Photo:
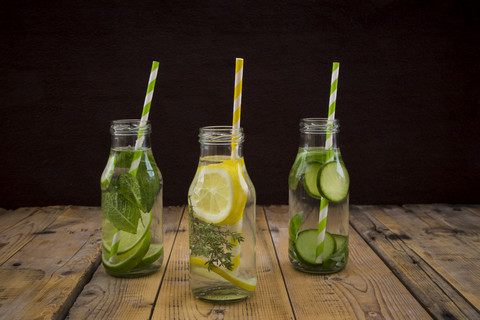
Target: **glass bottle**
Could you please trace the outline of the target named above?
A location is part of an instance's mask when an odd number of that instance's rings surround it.
[[[339,121],[321,118],[305,118],[300,120],[300,144],[297,155],[289,175],[289,259],[295,268],[304,272],[324,274],[334,273],[343,269],[347,262],[349,253],[348,246],[349,214],[349,177],[348,172],[343,162],[338,143]]]
[[[154,159],[150,143],[151,124],[148,120],[144,126],[140,126],[140,120],[116,120],[111,123],[110,131],[112,140],[109,158],[101,178],[102,212],[102,262],[108,274],[118,277],[138,277],[153,273],[161,267],[163,260],[163,223],[162,218],[163,208],[162,197],[163,183],[162,176]]]
[[[200,146],[200,156],[197,171],[189,189],[188,198],[189,210],[190,286],[195,297],[202,300],[214,302],[223,302],[244,300],[252,295],[256,286],[256,236],[255,232],[256,220],[256,195],[254,187],[247,172],[243,156],[243,145],[244,137],[242,129],[235,129],[230,126],[210,126],[200,128],[199,138]]]

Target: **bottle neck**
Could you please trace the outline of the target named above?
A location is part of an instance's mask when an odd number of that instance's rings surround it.
[[[300,146],[304,148],[329,148],[338,149],[338,139],[337,134],[331,134],[330,137],[331,142],[329,146],[327,142],[330,136],[325,133],[300,133]]]
[[[210,157],[233,158],[239,158],[243,157],[243,140],[244,142],[243,128],[235,129],[231,126],[210,126],[200,128],[199,138],[200,146],[200,157]]]
[[[112,149],[126,148],[137,149],[150,149],[151,147],[150,137],[151,129],[151,125],[149,121],[143,125],[140,124],[140,120],[134,119],[128,119],[126,120],[117,120],[113,121],[110,128],[112,141],[111,142]]]
[[[339,131],[339,125],[338,120],[330,120],[323,118],[305,118],[300,121],[300,146],[304,148],[331,148],[335,149],[338,148],[338,139],[337,134]]]

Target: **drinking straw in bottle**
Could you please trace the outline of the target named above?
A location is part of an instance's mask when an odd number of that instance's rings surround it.
[[[236,58],[235,76],[234,91],[233,116],[232,127],[233,125],[233,133],[237,133],[240,129],[241,111],[242,88],[243,80],[243,68],[244,60],[241,58]],[[238,144],[232,140],[232,158],[237,157],[238,153]]]
[[[317,246],[316,251],[316,263],[322,263],[322,255],[324,247],[324,243],[329,203],[328,200],[323,197],[322,196],[320,204],[319,216],[318,229]],[[335,114],[337,91],[339,71],[339,63],[334,61],[332,69],[331,83],[329,104],[328,115],[328,120],[331,121],[335,119]],[[331,150],[333,143],[332,133],[328,132],[326,136],[325,146],[327,157],[326,162],[333,160],[333,152],[328,152]]]
[[[142,114],[139,125],[139,131],[135,145],[135,150],[129,172],[132,176],[136,176],[140,162],[142,154],[141,148],[144,142],[145,137],[143,127],[147,124],[148,119],[156,81],[158,70],[159,62],[153,60],[146,94]],[[113,237],[112,244],[109,261],[113,261],[118,249],[121,233],[121,231],[115,228]]]

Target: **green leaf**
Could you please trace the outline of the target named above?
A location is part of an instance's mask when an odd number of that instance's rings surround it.
[[[126,200],[124,196],[123,196],[118,192],[111,191],[113,192],[106,192],[102,193],[102,211],[104,215],[117,229],[131,233],[136,234],[137,230],[138,222],[141,217],[140,210],[134,205],[130,202]]]
[[[137,177],[139,185],[143,211],[149,212],[153,206],[157,195],[160,189],[160,178],[158,172],[157,166],[152,154],[144,153],[137,172]]]
[[[130,174],[125,172],[120,174],[118,178],[117,184],[119,192],[130,202],[141,209],[145,212],[149,212],[145,208],[142,201],[141,192],[139,183],[135,177]]]
[[[117,156],[116,167],[119,168],[130,168],[133,158],[134,152],[132,151],[121,151]]]
[[[303,214],[303,211],[299,212],[301,213],[298,213],[291,218],[289,224],[289,231],[290,239],[295,240],[297,237],[298,232],[301,226]]]

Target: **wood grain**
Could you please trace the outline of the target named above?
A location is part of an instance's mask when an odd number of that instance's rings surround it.
[[[480,205],[463,205],[462,208],[463,209],[467,210],[477,215],[478,216],[480,216]],[[458,204],[457,206],[454,207],[458,207]]]
[[[473,214],[468,210],[453,208],[443,205],[407,205],[403,207],[394,206],[374,207],[364,208],[368,213],[401,239],[418,257],[424,261],[443,279],[447,282],[447,287],[451,287],[465,298],[456,297],[453,303],[458,304],[460,310],[467,313],[467,318],[472,317],[469,313],[474,312],[477,316],[480,308],[480,297],[478,289],[480,285],[480,272],[478,268],[480,261],[480,223],[477,215]],[[468,300],[472,307],[466,308],[464,301]],[[448,289],[444,287],[439,288],[443,291]],[[426,296],[431,296],[429,289]],[[448,298],[452,298],[451,294],[447,293]],[[437,279],[433,284],[438,285]],[[431,302],[437,302],[434,298]]]
[[[387,267],[351,227],[350,231],[350,258],[345,270],[338,273],[326,276],[303,273],[296,270],[292,267],[288,259],[288,206],[271,206],[266,209],[268,222],[294,311],[296,319],[422,319],[432,319],[429,315]]]
[[[2,215],[2,223],[0,226],[0,265],[3,265],[7,261],[18,251],[27,244],[34,238],[36,233],[40,233],[52,223],[61,214],[67,209],[64,207],[46,207],[44,208],[23,208],[13,211],[9,211]]]
[[[24,208],[19,208],[15,210],[7,210],[2,213],[1,218],[2,216],[2,223],[0,226],[0,232],[4,233],[3,231],[13,227],[13,226],[41,209],[42,208],[36,207],[26,207]],[[48,210],[58,208],[60,207],[52,207],[43,208]]]
[[[351,223],[354,227],[382,259],[409,289],[415,296],[428,310],[433,315],[439,319],[446,319],[450,318],[459,319],[476,319],[480,317],[477,311],[439,274],[421,257],[413,250],[409,246],[407,243],[409,236],[403,232],[397,233],[391,230],[375,217],[382,216],[382,209],[378,206],[352,206],[351,211]]]
[[[67,319],[149,319],[155,302],[155,298],[164,277],[165,267],[168,263],[169,257],[183,212],[183,207],[170,207],[164,208],[163,218],[164,224],[164,261],[160,270],[154,274],[145,277],[130,279],[115,278],[107,274],[101,265],[93,276],[92,280],[85,287],[70,310]]]
[[[184,215],[179,232],[158,298],[152,319],[288,319],[294,319],[284,284],[274,251],[272,241],[267,226],[264,211],[258,206],[256,219],[257,229],[257,287],[253,296],[247,300],[230,304],[216,304],[204,302],[194,298],[189,286],[188,259],[188,215]]]
[[[15,224],[12,228],[7,229],[7,233],[20,232],[19,242],[23,245],[13,245],[16,249],[7,262],[0,267],[0,315],[9,319],[62,319],[93,272],[97,267],[99,262],[101,245],[100,238],[101,214],[98,208],[78,207],[56,207],[40,209],[30,216],[28,222]]]

